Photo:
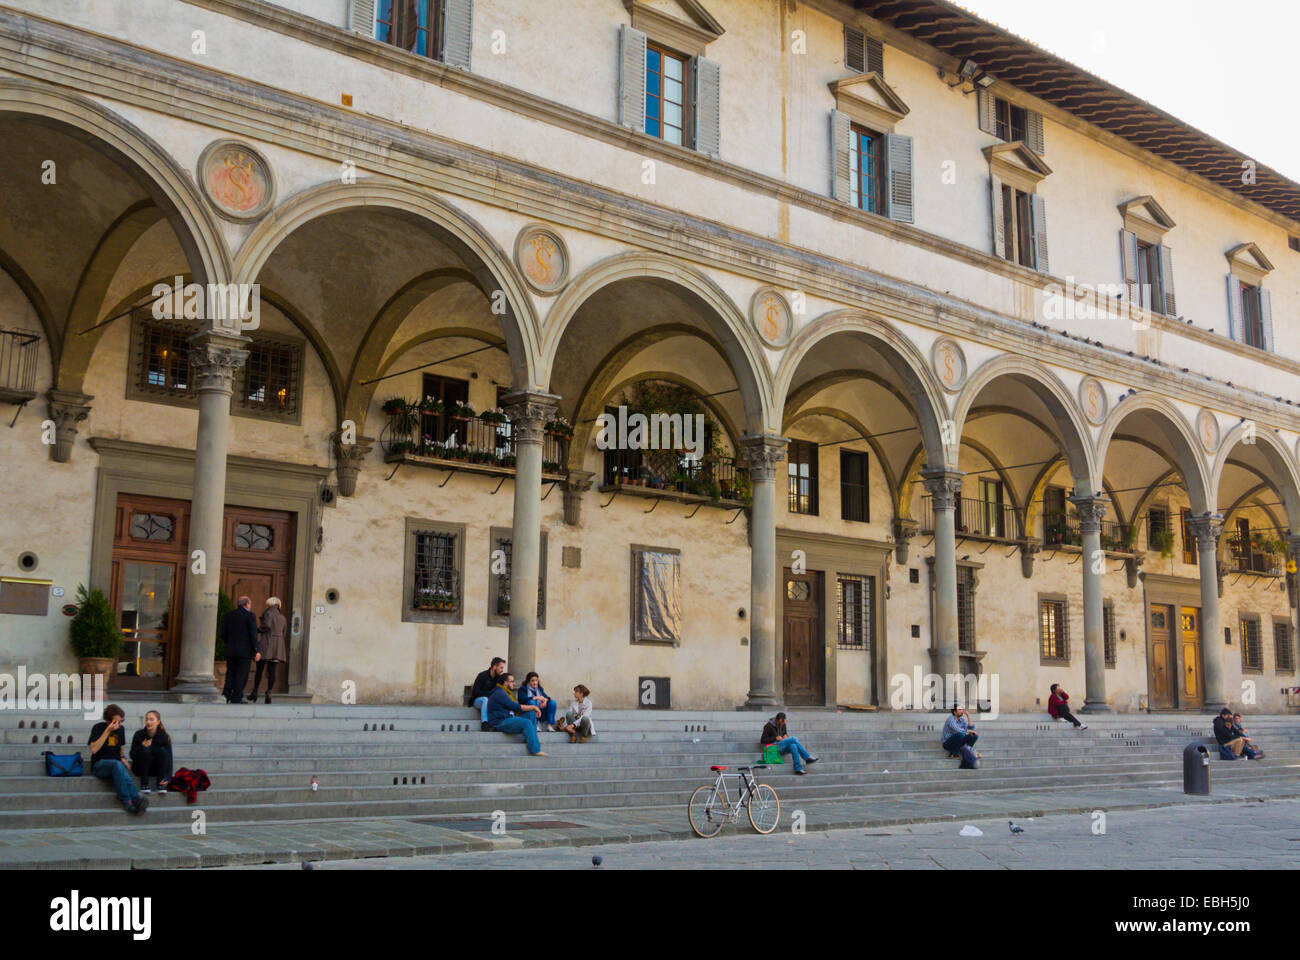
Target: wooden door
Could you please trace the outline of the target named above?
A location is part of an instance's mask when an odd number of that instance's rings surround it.
[[[1171,642],[1171,607],[1157,604],[1150,607],[1149,616],[1150,652],[1149,656],[1150,702],[1151,709],[1173,709],[1174,699],[1171,678],[1171,657],[1173,650]]]
[[[281,600],[281,610],[289,621],[286,632],[291,628],[292,607],[290,570],[293,544],[294,516],[286,512],[234,507],[228,507],[225,512],[221,578],[222,587],[232,600],[248,595],[252,602],[251,609],[260,618],[271,596]],[[286,660],[277,669],[275,692],[284,692],[287,688],[288,665]],[[251,689],[256,675],[255,666],[250,672],[246,691]],[[286,649],[290,639],[286,635]]]
[[[1189,607],[1182,607],[1180,613],[1181,651],[1182,655],[1182,683],[1180,691],[1180,707],[1198,707],[1202,704],[1200,654],[1200,623],[1199,608]]]
[[[823,620],[822,615],[823,579],[821,571],[812,571],[797,575],[787,568],[784,573],[783,630],[785,703],[792,705],[823,705],[825,701]]]

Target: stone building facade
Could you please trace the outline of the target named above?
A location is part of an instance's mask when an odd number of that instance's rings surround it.
[[[913,672],[997,676],[1001,710],[1041,711],[1054,681],[1094,709],[1202,709],[1225,702],[1279,711],[1296,701],[1295,576],[1287,573],[1300,538],[1300,186],[1040,50],[938,0],[579,0],[556,6],[525,0],[137,0],[128,6],[10,0],[0,7],[0,397],[17,405],[0,449],[0,669],[74,669],[63,608],[80,582],[106,591],[129,639],[112,686],[198,695],[210,690],[218,592],[281,597],[292,626],[283,689],[327,701],[458,703],[475,672],[498,653],[558,691],[584,681],[602,706],[910,705]],[[701,461],[601,447],[599,415],[619,407],[705,415],[709,453]],[[241,317],[223,297],[253,288]]]

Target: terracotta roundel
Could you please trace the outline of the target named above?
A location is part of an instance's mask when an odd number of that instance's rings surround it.
[[[1080,382],[1079,393],[1079,400],[1084,416],[1091,425],[1100,426],[1105,420],[1108,410],[1108,400],[1102,384],[1095,377],[1086,377]]]
[[[275,187],[270,165],[260,153],[248,145],[236,140],[218,140],[208,145],[200,155],[197,166],[198,180],[205,195],[220,215],[235,222],[248,222],[258,219],[268,211],[274,203]]]
[[[1220,439],[1220,429],[1217,417],[1207,409],[1202,409],[1198,414],[1196,420],[1196,430],[1199,441],[1207,453],[1213,453],[1217,449]]]
[[[967,373],[966,359],[960,345],[953,339],[943,336],[934,343],[931,353],[932,364],[939,381],[946,390],[954,392],[960,389],[965,382]]]
[[[750,311],[751,321],[762,340],[770,347],[781,348],[787,345],[793,333],[793,315],[789,304],[783,295],[773,287],[759,288],[752,298]]]
[[[537,292],[549,294],[559,291],[568,280],[570,260],[566,244],[557,232],[547,227],[535,224],[527,226],[520,231],[515,244],[515,260],[527,283]]]

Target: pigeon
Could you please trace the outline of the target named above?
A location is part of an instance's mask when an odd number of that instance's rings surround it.
[[[314,870],[314,867],[312,863],[307,861],[303,861],[301,865],[301,869],[309,871]]]
[[[603,863],[603,858],[598,855],[594,855],[591,859],[592,864],[594,867],[598,867]]]
[[[1020,826],[1009,820],[1008,822],[1010,831],[1013,835],[1015,834],[1019,834],[1024,832],[1024,828]]]

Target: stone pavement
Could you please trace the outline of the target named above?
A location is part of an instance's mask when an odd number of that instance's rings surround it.
[[[592,856],[602,856],[601,870],[690,869],[778,869],[977,870],[1293,869],[1300,830],[1300,799],[1208,805],[1201,803],[1134,811],[1112,811],[1106,818],[1104,835],[1093,833],[1094,818],[1086,814],[1059,814],[1017,821],[1025,833],[1012,836],[1006,819],[978,819],[853,830],[815,831],[793,837],[787,829],[766,837],[739,831],[713,839],[545,849],[526,853],[477,852],[398,860],[378,859],[326,863],[317,869],[540,869],[593,869]],[[959,824],[972,824],[984,832],[981,837],[961,837]],[[291,864],[267,869],[297,869]]]
[[[550,815],[518,814],[507,819],[505,836],[493,836],[491,801],[487,800],[478,818],[361,819],[212,825],[204,835],[195,835],[188,824],[149,825],[126,817],[117,828],[0,830],[0,869],[153,868],[239,866],[272,863],[379,858],[391,866],[393,859],[508,849],[608,845],[691,838],[684,804],[668,807],[595,810]],[[1099,809],[1109,812],[1186,805],[1197,807],[1246,800],[1300,798],[1300,782],[1293,774],[1216,788],[1212,798],[1187,797],[1175,786],[1125,788],[1105,785],[1083,789],[966,791],[959,795],[909,796],[783,805],[779,833],[788,833],[795,812],[802,808],[808,832],[939,822],[946,825],[993,820],[1040,818],[1050,813],[1087,813]],[[751,832],[747,822],[728,826],[714,842]],[[156,802],[185,805],[179,795]],[[969,865],[989,865],[972,858]],[[201,812],[202,803],[186,809]]]

